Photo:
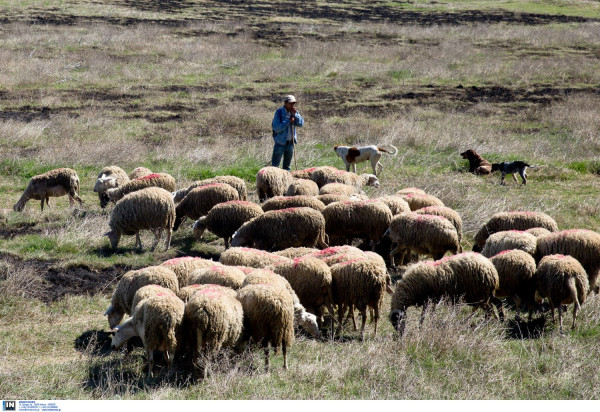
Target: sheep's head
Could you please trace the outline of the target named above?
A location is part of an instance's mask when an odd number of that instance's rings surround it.
[[[200,241],[201,238],[206,229],[206,227],[205,223],[206,217],[202,217],[196,221],[193,226],[193,232],[194,236],[197,241]]]
[[[103,236],[107,236],[109,238],[111,245],[112,249],[116,249],[120,240],[121,234],[121,232],[116,230],[111,230],[111,231],[104,234]]]
[[[174,232],[178,230],[179,227],[182,223],[186,217],[182,210],[181,205],[179,205],[176,209],[176,215],[174,223],[173,230]]]
[[[97,193],[102,193],[109,189],[113,188],[117,188],[118,184],[115,176],[107,176],[104,174],[99,178],[98,178],[95,184],[93,191]]]
[[[180,189],[180,190],[173,192],[172,193],[174,203],[178,203],[182,201],[185,197],[187,195],[188,191],[187,189]]]
[[[380,185],[378,178],[375,175],[371,174],[364,174],[360,176],[364,179],[365,183],[368,186],[372,186],[377,188],[381,186]]]
[[[110,331],[114,333],[111,343],[111,349],[116,350],[120,348],[126,341],[133,337],[137,335],[132,319],[130,319],[120,325],[116,326]]]
[[[403,335],[405,327],[406,321],[406,310],[392,310],[389,316],[393,327],[399,334],[401,336]]]
[[[318,327],[317,319],[315,315],[307,312],[304,312],[301,317],[301,325],[300,325],[303,329],[314,337],[320,337],[321,333]]]
[[[13,210],[16,212],[22,212],[25,206],[25,203],[27,202],[22,202],[24,201],[20,200],[13,206]]]
[[[104,315],[108,317],[108,321],[110,329],[114,329],[121,322],[124,316],[123,312],[117,309],[112,305],[107,309],[107,310]]]
[[[254,243],[252,239],[249,235],[249,231],[248,229],[250,224],[254,219],[250,221],[243,224],[234,234],[231,241],[231,246],[234,247],[245,247],[243,246],[251,247]]]

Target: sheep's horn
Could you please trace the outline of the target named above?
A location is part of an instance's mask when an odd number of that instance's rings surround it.
[[[112,314],[113,309],[114,309],[112,305],[108,307],[108,308],[104,314],[104,316],[106,316],[110,314],[111,312]]]

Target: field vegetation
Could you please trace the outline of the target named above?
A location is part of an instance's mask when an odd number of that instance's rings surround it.
[[[174,236],[170,251],[148,252],[152,234],[143,234],[144,251],[134,250],[134,237],[124,237],[115,253],[103,235],[108,229],[109,210],[102,210],[92,189],[100,168],[115,164],[129,172],[138,165],[175,176],[179,188],[200,179],[229,173],[246,179],[253,201],[255,172],[270,162],[272,144],[270,123],[283,95],[295,94],[306,123],[299,133],[297,168],[325,165],[344,167],[333,151],[334,144],[393,144],[399,148],[398,157],[383,157],[384,170],[380,189],[368,188],[368,195],[391,194],[404,187],[417,186],[436,196],[461,214],[464,224],[463,247],[470,249],[474,233],[496,212],[514,210],[542,211],[554,217],[561,229],[582,228],[600,231],[600,3],[586,0],[524,1],[312,1],[296,2],[179,0],[166,2],[69,0],[58,2],[0,1],[0,206],[0,398],[27,399],[598,399],[599,376],[600,298],[591,296],[578,316],[578,328],[561,336],[556,325],[540,320],[530,328],[511,317],[507,323],[484,322],[482,315],[465,322],[469,308],[440,305],[419,328],[417,309],[410,309],[406,337],[396,340],[385,315],[377,336],[361,342],[349,326],[341,339],[320,342],[300,335],[290,354],[291,369],[284,373],[280,355],[269,374],[262,371],[262,352],[255,351],[233,360],[224,357],[205,381],[193,384],[182,366],[151,381],[145,381],[143,349],[136,349],[130,356],[111,352],[105,312],[118,277],[128,270],[187,255],[217,258],[224,249],[222,241],[210,235],[200,243],[193,240],[189,220]],[[31,201],[22,214],[11,211],[32,176],[57,167],[71,167],[79,173],[84,206],[69,210],[67,197],[50,199],[51,208],[40,212],[38,201]],[[539,166],[529,170],[529,184],[525,187],[510,180],[499,186],[499,175],[479,177],[465,172],[467,164],[458,154],[471,147],[490,161],[523,160]],[[360,164],[359,172],[370,172],[370,166]]]

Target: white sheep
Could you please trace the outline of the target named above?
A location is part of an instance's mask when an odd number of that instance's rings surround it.
[[[286,192],[288,188],[293,182],[293,177],[291,173],[283,169],[277,167],[269,166],[263,168],[258,171],[256,179],[256,188],[259,199],[261,203],[267,199],[276,196],[283,196]]]
[[[111,202],[116,202],[128,194],[132,193],[139,190],[151,187],[159,187],[171,193],[175,190],[175,180],[171,175],[164,173],[154,173],[131,180],[123,185],[118,187],[106,190],[106,194]]]

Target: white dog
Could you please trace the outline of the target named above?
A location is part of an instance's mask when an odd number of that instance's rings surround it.
[[[346,165],[346,170],[350,172],[350,166],[352,165],[353,172],[356,173],[356,164],[365,161],[370,160],[373,170],[373,172],[376,176],[380,174],[383,168],[382,164],[379,161],[383,152],[391,154],[393,156],[397,154],[397,148],[391,145],[390,145],[393,151],[390,151],[385,148],[373,145],[369,146],[357,147],[339,146],[334,146],[334,150],[339,157],[341,157]]]

